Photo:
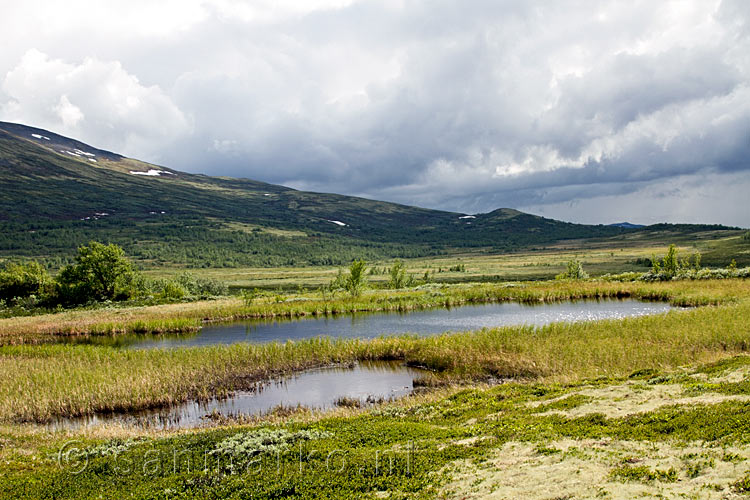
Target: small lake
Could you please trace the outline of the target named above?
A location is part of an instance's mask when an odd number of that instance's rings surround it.
[[[144,349],[202,346],[243,342],[258,343],[304,339],[321,336],[340,338],[364,338],[411,333],[427,336],[450,331],[463,331],[511,325],[527,325],[540,326],[555,322],[576,322],[659,314],[674,309],[669,304],[631,300],[591,300],[530,305],[509,302],[465,306],[448,309],[434,309],[397,313],[370,313],[318,318],[258,320],[250,320],[236,323],[208,325],[196,334],[177,336],[128,336],[73,338],[72,341],[104,343],[117,347]],[[392,400],[408,395],[414,390],[413,379],[426,372],[394,362],[365,362],[349,367],[328,367],[305,371],[295,375],[261,383],[252,391],[236,391],[230,398],[188,403],[166,409],[119,414],[105,414],[75,419],[61,419],[49,425],[50,429],[75,428],[110,423],[120,423],[158,429],[167,429],[199,426],[209,421],[211,416],[263,415],[279,407],[305,407],[322,410],[332,408],[339,398],[349,398],[366,405],[368,401]]]
[[[192,347],[244,342],[257,343],[305,339],[322,336],[337,338],[356,338],[367,339],[385,335],[394,335],[410,333],[426,336],[452,331],[463,331],[514,325],[527,325],[540,326],[555,322],[573,322],[623,318],[663,313],[674,308],[668,304],[659,302],[643,302],[628,299],[624,300],[590,300],[547,303],[530,305],[511,302],[461,306],[449,309],[443,308],[420,310],[407,312],[363,313],[318,318],[247,320],[235,323],[206,325],[198,333],[181,335],[135,335],[108,337],[69,338],[64,341],[97,343],[138,349]]]
[[[212,400],[205,402],[190,402],[167,409],[143,411],[124,414],[101,414],[83,418],[60,419],[48,425],[49,430],[72,429],[114,423],[157,429],[170,429],[196,427],[210,422],[209,415],[220,415],[226,417],[245,415],[263,415],[280,406],[289,407],[301,406],[321,410],[333,408],[339,398],[349,398],[365,405],[373,401],[390,401],[410,394],[414,390],[413,379],[427,372],[395,362],[362,362],[350,367],[330,367],[308,370],[295,375],[259,384],[254,391],[236,391],[230,398]]]

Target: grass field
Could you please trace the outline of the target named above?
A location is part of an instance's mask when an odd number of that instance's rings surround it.
[[[429,368],[453,378],[475,380],[489,377],[570,380],[603,375],[622,375],[639,368],[671,368],[687,363],[708,361],[730,353],[741,353],[748,347],[750,307],[750,282],[735,280],[705,282],[676,282],[663,284],[611,283],[541,283],[510,287],[498,285],[447,288],[437,297],[434,291],[403,292],[395,295],[380,292],[340,301],[352,310],[409,308],[497,300],[541,301],[573,298],[630,296],[639,298],[668,300],[682,305],[721,304],[651,317],[589,323],[555,324],[540,328],[510,327],[425,338],[405,336],[383,338],[369,341],[320,339],[265,345],[243,344],[162,351],[119,350],[104,346],[80,345],[20,345],[0,347],[0,419],[7,421],[43,421],[58,416],[80,416],[98,411],[140,409],[225,393],[272,374],[285,373],[307,367],[359,360],[397,359]],[[212,314],[226,318],[235,309],[240,314],[309,314],[325,306],[321,301],[304,301],[252,305],[247,309],[242,303],[190,304],[179,320]],[[174,319],[175,309],[171,306],[159,306],[140,312],[128,312],[133,317],[167,315]],[[45,326],[54,317],[19,318]],[[25,329],[18,322],[10,324],[19,331]],[[112,330],[128,329],[126,321]]]
[[[664,498],[730,498],[742,496],[750,487],[750,280],[727,280],[653,283],[591,281],[439,285],[404,291],[370,291],[356,299],[340,296],[323,298],[312,292],[260,298],[250,305],[234,298],[148,307],[72,311],[58,314],[0,320],[0,462],[0,498],[626,498],[656,496]],[[55,334],[110,333],[196,327],[204,320],[259,316],[295,316],[364,310],[399,310],[492,301],[552,301],[589,297],[631,297],[698,306],[654,316],[538,327],[506,327],[420,338],[406,335],[365,341],[320,339],[260,345],[244,344],[168,350],[123,350],[98,345],[34,344]],[[397,360],[434,369],[433,391],[373,407],[341,409],[324,414],[301,410],[273,414],[249,423],[225,419],[204,430],[153,431],[117,425],[50,432],[42,423],[57,417],[154,407],[223,394],[269,376],[327,364],[380,359]]]
[[[663,372],[641,371],[622,378],[611,377],[566,384],[544,383],[510,383],[492,387],[455,388],[364,410],[341,410],[322,416],[303,412],[254,424],[167,434],[137,433],[127,429],[109,429],[73,434],[2,428],[0,498],[45,498],[457,498],[743,498],[750,476],[750,389],[746,383],[750,358],[742,356],[692,368]]]
[[[633,271],[646,272],[650,267],[646,261],[655,255],[660,256],[666,252],[663,234],[634,234],[596,240],[572,240],[542,248],[498,255],[477,251],[442,257],[403,259],[409,272],[419,279],[429,272],[431,282],[446,283],[527,280],[549,280],[564,270],[567,262],[572,259],[582,260],[585,268],[592,276]],[[225,281],[233,289],[297,290],[301,288],[315,289],[326,284],[335,277],[338,268],[331,266],[309,266],[305,267],[288,267],[210,268],[190,270],[201,276]],[[740,267],[750,265],[750,246],[737,231],[707,231],[682,238],[670,234],[670,240],[676,243],[682,255],[689,256],[696,252],[702,252],[704,265],[724,268],[734,258]],[[170,277],[180,273],[184,269],[163,267],[147,270],[146,275],[157,278]],[[369,276],[370,282],[376,286],[387,283],[388,275],[380,273]],[[371,261],[370,267],[382,271],[392,265],[393,260]],[[449,268],[461,265],[465,270],[452,272]]]

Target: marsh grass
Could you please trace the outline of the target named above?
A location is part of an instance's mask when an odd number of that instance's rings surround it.
[[[232,321],[253,318],[278,318],[321,317],[362,312],[405,311],[496,302],[518,302],[531,304],[569,300],[623,298],[657,301],[667,301],[676,306],[698,306],[719,304],[736,301],[739,296],[750,294],[748,281],[731,279],[701,282],[625,283],[599,281],[522,283],[467,285],[433,285],[415,289],[394,291],[370,291],[357,297],[339,296],[324,299],[320,294],[300,294],[283,297],[262,297],[248,304],[240,299],[226,299],[154,306],[73,311],[37,316],[0,319],[0,344],[18,344],[48,341],[53,336],[104,335],[139,333],[186,333],[195,331],[207,322]]]
[[[643,370],[666,370],[696,362],[711,362],[750,350],[750,295],[747,282],[704,283],[653,285],[624,291],[641,296],[662,296],[668,299],[725,301],[725,305],[673,311],[660,315],[582,323],[557,323],[539,327],[506,327],[421,338],[410,334],[369,340],[318,338],[283,343],[230,345],[168,350],[123,350],[93,345],[12,345],[0,347],[0,420],[46,422],[58,417],[80,416],[105,411],[126,411],[177,404],[190,399],[206,399],[251,386],[256,381],[313,367],[367,360],[401,360],[411,365],[424,366],[452,380],[524,379],[551,382],[568,382],[587,378],[624,376]],[[581,292],[581,288],[547,286],[528,289],[545,300]],[[621,288],[584,288],[583,292],[617,293]]]
[[[337,408],[325,414],[299,408],[279,408],[279,414],[257,419],[220,421],[217,428],[134,434],[132,429],[67,431],[52,433],[26,426],[0,426],[0,458],[5,459],[0,481],[0,498],[165,498],[202,498],[241,497],[249,491],[257,498],[381,498],[387,491],[392,498],[478,497],[515,476],[522,491],[531,491],[535,498],[551,498],[548,492],[528,487],[548,480],[559,467],[577,484],[553,483],[561,497],[633,497],[642,495],[696,498],[723,498],[750,490],[747,472],[750,414],[748,401],[726,400],[717,404],[682,403],[616,416],[597,412],[619,398],[619,392],[610,393],[586,414],[580,416],[542,413],[538,409],[552,404],[567,410],[583,402],[577,395],[590,388],[632,387],[633,380],[624,377],[567,384],[546,381],[444,388],[385,404],[362,408]],[[675,372],[685,374],[739,375],[750,362],[750,355]],[[75,463],[61,466],[56,459],[59,449],[72,439],[89,464],[80,474]],[[647,391],[649,376],[663,378],[676,373],[638,370],[637,384]],[[330,468],[330,456],[341,456],[345,452],[346,466]],[[233,460],[209,460],[210,469],[204,469],[204,457],[229,457]],[[257,459],[269,467],[249,467]],[[154,459],[163,460],[163,467],[154,468]],[[508,498],[530,497],[517,492]],[[709,482],[716,495],[707,495]]]
[[[574,490],[568,484],[564,497],[591,497],[587,482],[596,482],[600,496],[633,496],[632,486],[658,496],[708,497],[702,485],[709,481],[724,495],[709,498],[722,498],[732,491],[742,494],[749,489],[744,462],[749,454],[747,429],[750,419],[747,402],[732,401],[711,405],[667,406],[653,411],[612,418],[596,412],[579,417],[539,414],[535,408],[560,396],[571,396],[589,383],[583,385],[506,383],[498,386],[453,389],[436,397],[417,397],[367,409],[339,408],[326,415],[304,416],[238,426],[211,428],[143,439],[75,436],[75,442],[90,460],[82,473],[70,473],[76,465],[62,467],[54,460],[37,460],[39,455],[51,456],[69,437],[46,433],[29,438],[30,454],[9,456],[0,479],[0,498],[163,498],[167,490],[172,497],[195,498],[241,497],[249,491],[257,498],[380,498],[385,491],[395,498],[478,497],[484,492],[465,489],[441,495],[435,488],[461,486],[456,481],[467,475],[471,486],[481,486],[482,481],[497,484],[519,474],[524,489],[536,494],[535,481],[548,481],[553,467],[562,467],[577,483]],[[332,469],[327,459],[344,451],[347,464]],[[210,461],[210,469],[201,469],[205,464],[188,460],[206,457],[229,457],[233,460]],[[144,469],[143,465],[153,465],[155,458],[164,460],[164,467]],[[246,467],[268,457],[268,467]],[[13,445],[24,445],[26,437],[18,436]],[[123,463],[134,466],[123,474]],[[543,492],[532,498],[551,498]],[[531,468],[539,468],[538,473],[525,474]],[[596,476],[585,473],[596,466]],[[611,379],[601,386],[605,387],[615,382]],[[517,493],[509,498],[528,497]],[[378,471],[377,464],[388,464]]]

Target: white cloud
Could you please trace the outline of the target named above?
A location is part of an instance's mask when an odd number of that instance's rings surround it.
[[[92,2],[73,0],[65,5],[31,0],[9,6],[0,22],[8,43],[0,54],[0,116],[46,127],[126,154],[192,171],[249,177],[304,188],[362,195],[461,211],[485,211],[501,206],[552,208],[562,217],[586,218],[571,206],[593,207],[607,196],[639,202],[658,191],[650,189],[678,177],[688,184],[713,172],[713,180],[750,173],[750,3],[740,0],[598,1],[494,2],[334,0],[288,1],[191,0],[163,2]],[[681,189],[680,205],[699,207],[661,214],[670,221],[724,211],[721,197],[700,198],[698,189]]]
[[[68,130],[75,129],[79,122],[84,119],[84,115],[79,108],[71,103],[66,95],[62,95],[58,104],[54,106],[54,110],[62,122],[63,128]]]
[[[124,70],[119,62],[105,62],[92,58],[87,58],[77,65],[58,59],[51,59],[47,55],[32,49],[25,54],[17,66],[8,72],[2,82],[2,89],[10,98],[0,109],[0,118],[9,121],[15,121],[50,129],[68,136],[91,141],[93,145],[118,151],[135,152],[155,157],[162,148],[168,148],[171,141],[189,132],[189,120],[158,86],[142,86],[137,78]]]

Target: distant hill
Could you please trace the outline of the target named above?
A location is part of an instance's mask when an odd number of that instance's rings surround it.
[[[574,224],[540,217],[505,208],[484,214],[467,215],[334,194],[306,192],[253,180],[191,174],[142,162],[40,129],[0,121],[0,251],[0,257],[39,257],[56,266],[67,261],[77,246],[93,239],[123,244],[127,252],[147,265],[175,264],[188,266],[223,267],[262,265],[342,264],[356,258],[412,257],[443,254],[469,248],[500,252],[549,244],[563,240],[611,237],[636,231],[630,227]]]
[[[627,222],[621,222],[617,223],[609,224],[609,226],[613,227],[617,227],[629,229],[639,229],[645,227],[644,225],[634,224]]]

